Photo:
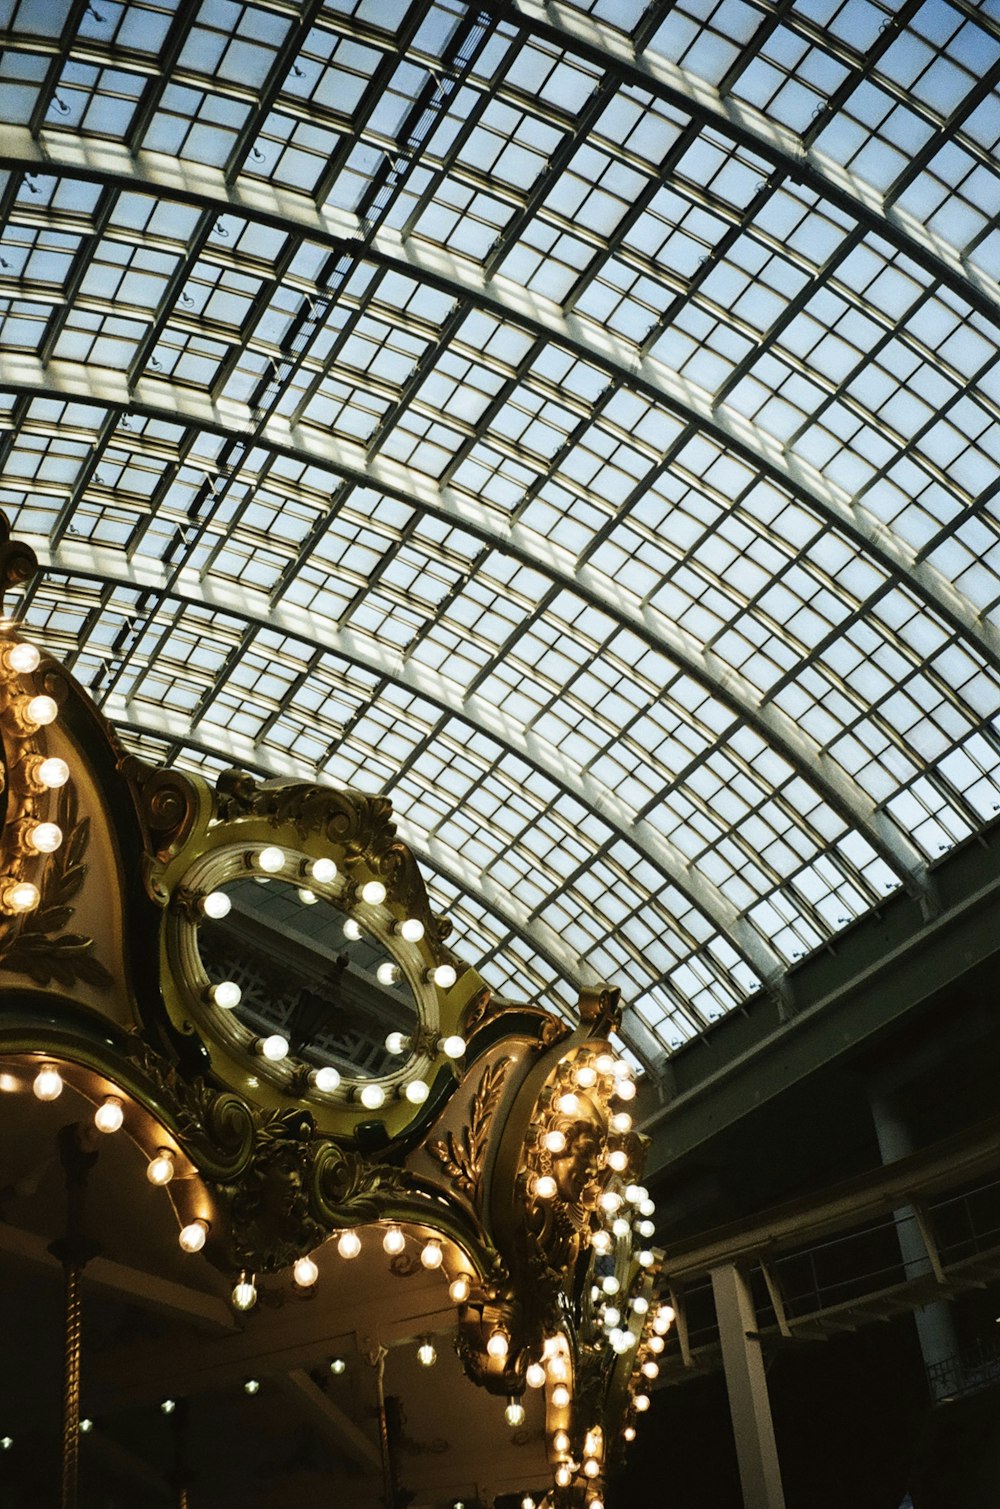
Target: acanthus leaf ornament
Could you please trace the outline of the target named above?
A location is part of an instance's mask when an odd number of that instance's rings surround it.
[[[484,1071],[472,1100],[469,1121],[458,1136],[450,1130],[445,1138],[428,1143],[428,1152],[442,1165],[456,1189],[474,1199],[482,1178],[483,1158],[498,1091],[504,1080],[510,1059],[503,1056]]]

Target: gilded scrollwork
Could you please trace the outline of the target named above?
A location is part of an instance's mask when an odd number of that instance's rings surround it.
[[[469,1120],[458,1136],[450,1130],[444,1139],[437,1139],[428,1143],[427,1150],[441,1164],[455,1188],[472,1199],[476,1197],[482,1177],[484,1156],[497,1095],[505,1077],[511,1059],[503,1057],[492,1064],[483,1072],[471,1103]]]

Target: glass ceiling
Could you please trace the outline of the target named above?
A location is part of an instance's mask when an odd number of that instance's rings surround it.
[[[601,976],[623,988],[627,1044],[649,1069],[761,987],[780,992],[786,971],[899,886],[933,904],[933,862],[1000,809],[1000,368],[997,364],[1000,14],[992,0],[676,0],[501,0],[476,6],[453,0],[155,0],[1,0],[0,501],[45,567],[17,609],[35,635],[66,660],[133,746],[151,758],[387,789],[462,953],[503,991],[573,1000],[575,983]]]

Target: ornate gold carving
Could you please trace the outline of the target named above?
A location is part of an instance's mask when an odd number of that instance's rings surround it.
[[[35,575],[38,569],[37,557],[32,549],[24,543],[10,538],[10,521],[5,513],[0,512],[0,599],[9,588],[22,584]]]
[[[472,1101],[469,1123],[463,1127],[459,1137],[449,1130],[446,1138],[428,1143],[427,1150],[443,1167],[457,1189],[471,1198],[476,1196],[482,1176],[483,1157],[498,1090],[504,1079],[510,1059],[505,1057],[498,1060],[484,1071]]]
[[[93,955],[93,939],[82,934],[61,932],[75,912],[69,902],[77,894],[88,871],[84,861],[89,835],[89,817],[79,818],[75,791],[71,783],[63,788],[59,811],[59,824],[65,836],[62,845],[44,862],[39,881],[40,902],[36,909],[17,918],[0,921],[0,969],[24,974],[41,985],[57,984],[68,988],[78,980],[103,989],[112,984],[112,975]]]

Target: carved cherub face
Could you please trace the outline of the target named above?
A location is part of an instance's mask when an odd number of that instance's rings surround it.
[[[568,1204],[580,1204],[585,1190],[598,1173],[601,1142],[600,1130],[591,1122],[577,1122],[565,1128],[566,1146],[562,1152],[552,1157],[552,1170],[560,1197]]]

